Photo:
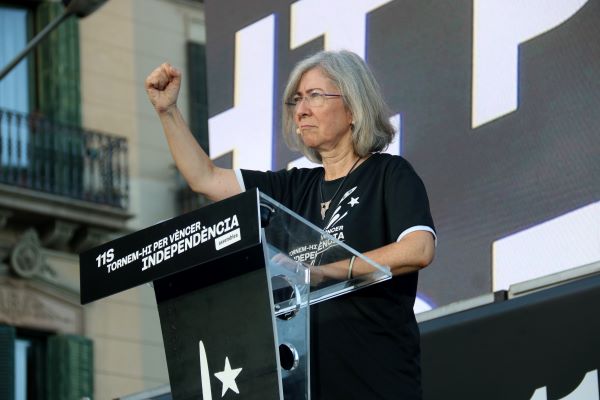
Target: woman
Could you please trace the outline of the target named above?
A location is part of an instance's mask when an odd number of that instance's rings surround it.
[[[286,105],[283,115],[284,136],[291,148],[299,150],[311,160],[322,164],[322,168],[282,170],[277,172],[235,171],[216,167],[193,138],[176,104],[181,78],[180,72],[168,64],[163,64],[149,75],[146,81],[148,96],[159,116],[177,166],[192,189],[214,200],[223,199],[250,188],[256,187],[382,265],[390,266],[394,279],[320,304],[312,308],[311,357],[312,399],[421,399],[418,329],[412,309],[416,293],[417,271],[431,263],[434,255],[435,234],[424,185],[404,158],[379,153],[393,140],[394,131],[388,120],[387,110],[376,81],[364,61],[352,52],[321,52],[299,63],[291,74],[284,95]],[[369,272],[369,266],[354,257],[350,262],[336,263],[314,271],[326,276],[343,278]],[[294,256],[314,265],[317,256],[293,252]]]

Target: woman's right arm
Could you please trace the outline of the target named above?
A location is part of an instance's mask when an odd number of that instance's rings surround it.
[[[164,63],[153,71],[146,79],[145,86],[148,96],[159,117],[173,158],[177,167],[192,190],[203,194],[212,200],[220,200],[240,193],[241,189],[233,170],[216,167],[200,146],[192,134],[177,106],[177,99],[181,82],[181,72],[169,64]]]

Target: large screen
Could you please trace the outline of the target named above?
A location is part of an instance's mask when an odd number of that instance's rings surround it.
[[[230,153],[234,168],[277,169],[310,164],[299,154],[289,151],[283,143],[280,126],[282,91],[294,63],[322,49],[350,49],[365,58],[379,81],[393,113],[390,117],[398,130],[398,138],[388,151],[408,158],[426,184],[438,235],[436,260],[420,274],[418,311],[508,288],[511,284],[599,261],[600,253],[600,0],[457,0],[453,1],[397,0],[296,0],[207,0],[206,5],[210,154],[214,157]]]

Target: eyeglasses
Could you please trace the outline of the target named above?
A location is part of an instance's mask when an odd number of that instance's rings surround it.
[[[310,107],[319,107],[323,105],[326,98],[333,98],[344,97],[339,94],[332,94],[317,92],[312,92],[305,96],[301,96],[297,95],[285,102],[286,105],[292,107],[297,107],[305,99]]]

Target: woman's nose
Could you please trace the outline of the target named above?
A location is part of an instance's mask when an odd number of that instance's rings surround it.
[[[295,111],[297,116],[309,115],[311,111],[310,106],[309,106],[307,97],[302,97],[297,103],[295,109]]]

